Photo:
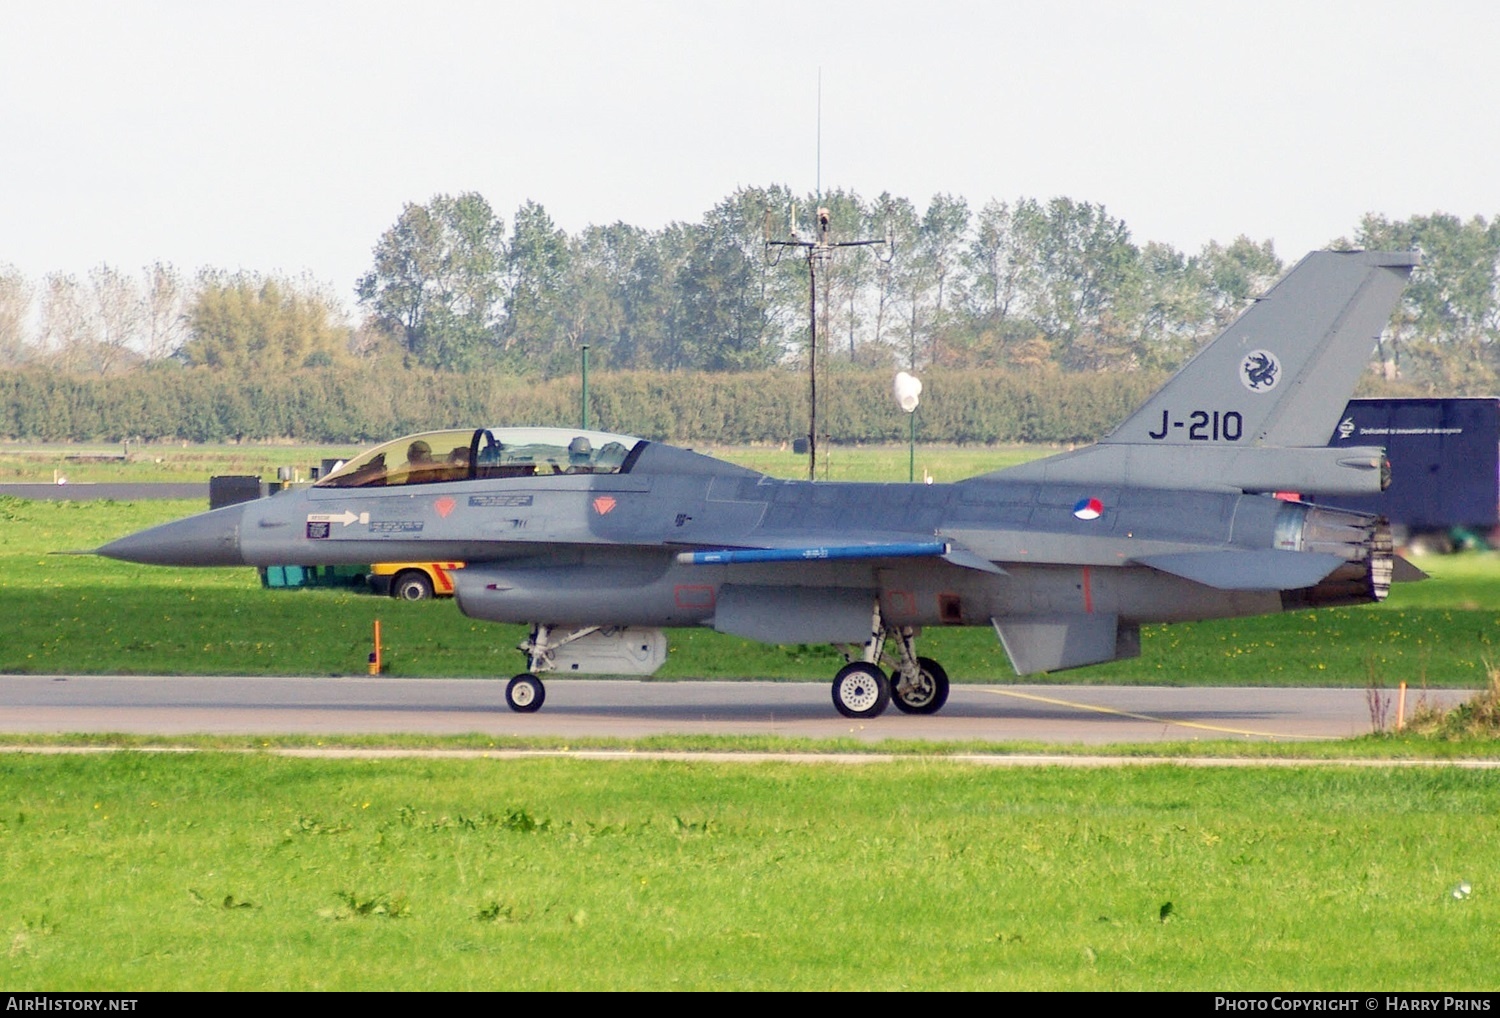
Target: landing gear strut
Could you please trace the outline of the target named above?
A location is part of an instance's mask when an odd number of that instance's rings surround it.
[[[884,625],[877,599],[872,612],[871,635],[863,646],[840,645],[849,663],[837,673],[833,683],[832,696],[835,707],[844,716],[857,719],[877,717],[892,702],[905,714],[934,714],[943,707],[949,695],[950,684],[946,672],[937,661],[915,655],[915,638],[918,631],[913,627],[888,627]],[[882,662],[891,669],[889,680],[876,662]],[[890,653],[890,644],[894,644],[896,653]]]
[[[538,624],[533,626],[529,635],[517,648],[526,655],[528,671],[517,675],[510,680],[505,691],[506,703],[513,711],[527,713],[538,711],[545,701],[545,686],[537,674],[557,670],[554,654],[560,647],[600,630],[599,626],[584,627],[569,632],[561,638],[553,638],[551,625]]]

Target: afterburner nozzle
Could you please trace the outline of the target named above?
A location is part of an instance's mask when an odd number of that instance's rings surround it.
[[[245,507],[241,503],[164,524],[126,536],[97,549],[95,554],[116,559],[144,564],[183,566],[226,566],[246,564],[240,549],[240,527]]]

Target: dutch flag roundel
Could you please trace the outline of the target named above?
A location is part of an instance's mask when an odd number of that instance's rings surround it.
[[[1078,519],[1088,521],[1095,520],[1101,517],[1104,508],[1102,502],[1096,498],[1085,498],[1078,501],[1073,508],[1073,515]]]

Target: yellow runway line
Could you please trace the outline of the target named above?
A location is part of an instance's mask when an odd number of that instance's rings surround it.
[[[1173,720],[1097,705],[1081,703],[1010,690],[984,687],[983,691],[995,695],[1006,696],[1079,710],[1129,718],[1148,722],[1249,737],[1276,739],[1300,739],[1319,740],[1328,738],[1324,736],[1288,734],[1239,729],[1194,722]]]

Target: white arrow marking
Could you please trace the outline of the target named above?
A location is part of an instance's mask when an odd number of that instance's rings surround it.
[[[338,523],[346,527],[356,521],[360,521],[362,516],[367,520],[367,514],[358,514],[347,510],[339,514],[308,514],[307,523]]]

